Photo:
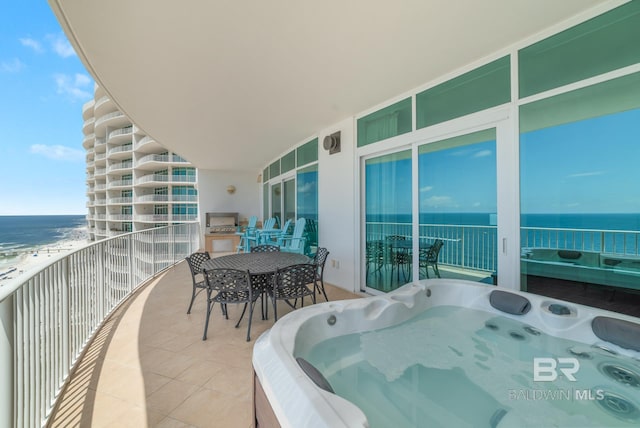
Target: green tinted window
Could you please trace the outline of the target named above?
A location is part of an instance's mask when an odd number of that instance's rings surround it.
[[[297,148],[297,166],[299,167],[318,160],[318,139],[316,138]]]
[[[358,132],[357,145],[360,147],[412,131],[412,110],[411,97],[358,119],[357,124]]]
[[[506,56],[420,93],[416,95],[417,129],[422,128],[476,112],[505,103],[510,101],[510,57]]]
[[[640,72],[629,75],[559,95],[521,106],[520,111],[520,132],[525,133],[568,123],[576,122],[629,110],[640,108]]]
[[[281,158],[281,172],[284,173],[289,171],[295,168],[295,150],[289,153]]]
[[[519,94],[521,98],[528,96],[640,62],[640,1],[632,1],[626,4],[523,49],[519,53]]]
[[[270,177],[269,176],[269,167],[265,168],[263,171],[262,179],[263,177],[263,182],[267,182],[268,181]]]
[[[273,178],[279,175],[280,175],[280,160],[278,160],[274,162],[269,166],[270,175],[269,173],[270,178]]]

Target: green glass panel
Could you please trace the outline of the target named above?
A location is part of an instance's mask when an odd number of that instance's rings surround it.
[[[509,102],[510,98],[510,57],[506,56],[422,92],[416,95],[417,127],[419,129]]]
[[[520,111],[520,132],[523,133],[564,124],[634,109],[640,108],[640,72],[615,79],[521,106]]]
[[[318,139],[316,138],[297,148],[297,167],[302,166],[312,162],[316,162],[318,159]]]
[[[403,100],[361,118],[357,122],[358,134],[357,145],[360,147],[412,131],[412,108],[411,97]]]
[[[263,177],[263,182],[267,182],[268,181],[270,177],[269,176],[269,167],[265,168],[263,171],[262,179]]]
[[[280,160],[277,160],[270,165],[269,168],[270,173],[269,174],[270,178],[273,178],[278,176],[279,174],[280,176]]]
[[[283,216],[281,220],[281,226],[286,220],[290,219],[295,220],[296,216],[296,188],[294,179],[291,179],[284,182],[283,185],[284,189],[283,194],[283,200],[284,212]]]
[[[523,49],[519,51],[519,96],[522,98],[640,62],[640,1],[632,1],[626,4]]]
[[[281,158],[281,173],[284,173],[293,170],[295,167],[296,162],[295,161],[296,151],[295,153],[295,150],[290,152]]]

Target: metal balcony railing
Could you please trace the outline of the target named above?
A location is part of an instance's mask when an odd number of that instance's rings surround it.
[[[497,271],[497,226],[429,224],[419,224],[419,242],[432,242],[436,239],[442,239],[444,243],[439,258],[440,264],[463,268],[493,272]],[[522,227],[520,234],[522,248],[548,248],[598,252],[604,254],[634,256],[640,256],[640,231],[547,228],[531,227]],[[412,239],[412,225],[408,223],[368,222],[366,226],[366,241],[383,239],[389,235],[400,235]]]
[[[13,280],[0,286],[0,320],[4,328],[0,329],[0,365],[2,372],[0,379],[0,427],[38,427],[45,426],[61,390],[72,369],[95,334],[111,313],[141,285],[160,272],[174,265],[199,248],[199,224],[193,223],[165,227],[126,234],[98,242],[53,261],[32,276]],[[107,233],[96,228],[96,235]]]

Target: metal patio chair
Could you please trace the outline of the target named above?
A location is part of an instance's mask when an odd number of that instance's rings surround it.
[[[202,269],[202,263],[210,259],[210,253],[206,252],[197,252],[190,255],[185,258],[189,266],[193,284],[191,300],[186,314],[190,314],[194,300],[200,292],[206,289],[206,285]]]
[[[324,296],[325,300],[328,301],[328,298],[324,286],[323,278],[325,265],[329,252],[327,248],[321,247],[317,249],[314,259],[314,263],[317,267],[316,272],[316,281],[314,284],[314,292],[320,291]]]
[[[266,252],[278,252],[280,251],[280,247],[276,245],[266,244],[261,244],[251,248],[251,252],[253,253]]]
[[[203,340],[207,340],[207,334],[210,316],[213,307],[216,302],[225,308],[229,304],[238,304],[245,303],[240,318],[234,327],[238,328],[249,305],[249,318],[247,332],[247,341],[250,341],[250,334],[253,312],[256,301],[260,296],[260,292],[257,292],[252,288],[250,272],[234,269],[212,269],[203,271],[207,288],[207,312],[203,336]],[[226,318],[228,319],[228,313],[225,309]]]
[[[419,265],[420,269],[424,268],[427,279],[429,276],[428,267],[431,266],[436,276],[439,278],[441,277],[439,272],[438,265],[438,261],[439,253],[444,243],[441,239],[436,239],[430,247],[420,251],[419,256]]]
[[[304,307],[304,296],[311,296],[313,303],[316,303],[315,295],[317,276],[317,265],[308,263],[310,264],[297,264],[278,270],[273,277],[273,286],[267,289],[267,294],[272,301],[275,321],[277,321],[277,300],[283,300],[291,307],[295,309],[295,305],[291,303],[291,300],[301,299]],[[313,284],[310,289],[309,284]]]

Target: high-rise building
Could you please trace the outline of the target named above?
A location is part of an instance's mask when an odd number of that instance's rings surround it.
[[[96,85],[93,99],[83,106],[83,146],[86,150],[88,211],[88,225],[91,240],[99,240],[128,232],[137,231],[172,224],[198,221],[196,170],[190,163],[176,154],[168,151],[160,144],[140,130],[116,105],[101,87]]]

